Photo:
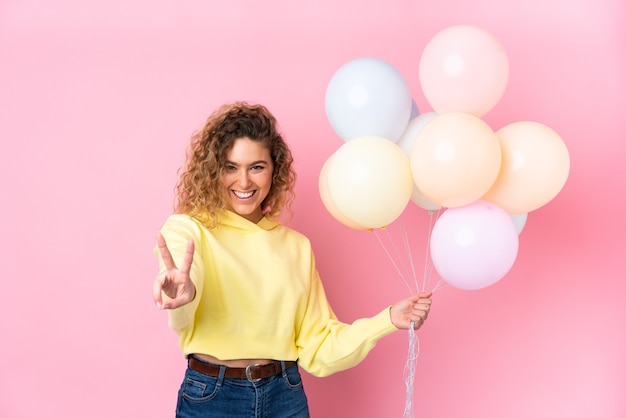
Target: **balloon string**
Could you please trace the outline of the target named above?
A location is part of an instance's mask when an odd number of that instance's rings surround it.
[[[404,412],[404,418],[413,418],[414,416],[413,400],[414,384],[414,378],[416,371],[416,366],[419,355],[420,348],[419,343],[419,339],[415,330],[414,324],[412,321],[410,327],[408,334],[408,353],[404,369],[404,375],[406,392],[406,396]]]
[[[428,291],[429,288],[430,290],[432,273],[434,268],[430,254],[430,247],[431,243],[430,241],[434,224],[440,215],[442,210],[437,210],[437,215],[433,216],[434,211],[430,209],[429,214],[429,227],[427,237],[425,257],[424,266],[424,273],[422,287],[421,286],[422,291]]]
[[[413,396],[414,392],[414,381],[420,349],[418,334],[414,330],[414,323],[412,323],[408,335],[408,353],[404,370],[404,375],[406,391],[404,418],[414,418]],[[425,292],[429,291],[433,293],[446,286],[445,282],[440,278],[436,284],[431,288],[431,280],[434,268],[430,252],[431,238],[433,227],[436,221],[441,214],[441,210],[437,210],[436,216],[433,216],[434,210],[429,211],[429,225],[427,237],[424,266],[424,273],[422,279],[421,291]],[[417,278],[415,274],[416,288],[419,293],[420,288],[417,284]]]
[[[375,229],[374,234],[390,261],[405,284],[411,293],[414,292],[406,276],[413,276],[415,290],[418,292],[425,292],[429,291],[433,293],[445,287],[445,282],[440,278],[431,289],[431,281],[434,268],[430,253],[430,240],[434,224],[441,213],[439,209],[435,217],[432,209],[429,213],[429,223],[424,264],[424,270],[422,278],[421,287],[418,280],[409,238],[407,230],[403,224],[401,226],[401,242],[406,255],[408,256],[408,267],[403,263],[403,259],[391,236],[389,228],[385,229],[386,235],[395,257],[384,242]],[[419,339],[415,328],[415,324],[411,322],[408,334],[408,352],[403,374],[406,392],[404,414],[404,418],[414,418],[414,409],[413,401],[414,387],[414,381],[420,349]]]
[[[430,275],[432,274],[432,270],[430,266],[431,265],[430,248],[430,237],[433,225],[433,211],[429,211],[429,228],[427,236],[426,249],[425,253],[424,268],[424,272],[422,280],[422,286],[421,288],[424,292],[429,287],[430,283]]]
[[[374,230],[374,234],[393,265],[399,275],[409,290],[410,291],[412,291],[410,286],[405,276],[400,269],[394,258],[389,251],[379,236],[376,230]],[[392,244],[393,246],[393,241]]]
[[[404,274],[401,274],[411,293],[412,292],[411,288],[408,284],[407,276],[411,276],[415,279],[416,275],[410,248],[408,236],[404,224],[400,223],[400,228],[403,247],[404,253],[397,248],[396,244],[392,236],[390,227],[385,229],[387,239],[394,251],[398,263]],[[403,262],[408,259],[409,267]]]
[[[405,251],[408,256],[409,263],[410,267],[411,275],[413,277],[415,289],[419,292],[419,287],[417,279],[417,274],[415,269],[415,265],[413,260],[412,253],[413,253],[410,245],[410,241],[408,236],[407,229],[402,224],[402,235]]]
[[[444,279],[439,279],[438,281],[432,289],[431,292],[434,293],[439,290],[448,286],[447,285],[443,280]]]

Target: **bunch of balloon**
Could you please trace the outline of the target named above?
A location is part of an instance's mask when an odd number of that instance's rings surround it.
[[[431,112],[420,114],[410,92],[408,84],[399,71],[387,62],[373,58],[356,59],[345,64],[334,73],[327,87],[325,102],[327,117],[334,131],[345,143],[325,161],[319,177],[319,189],[322,202],[333,217],[350,228],[373,231],[385,228],[396,220],[411,201],[421,208],[440,213],[428,232],[427,259],[442,278],[434,288],[416,283],[417,290],[436,290],[442,281],[453,287],[467,290],[480,289],[495,283],[507,274],[517,258],[520,234],[530,212],[546,204],[560,192],[569,174],[569,154],[563,141],[554,130],[538,122],[526,121],[515,122],[495,131],[481,118],[496,106],[504,94],[509,78],[509,64],[506,52],[498,40],[486,30],[468,25],[459,25],[447,28],[435,35],[424,48],[419,64],[419,81],[425,97],[432,108]],[[405,368],[406,392],[405,417],[412,417],[412,388],[417,338],[409,332],[409,354]]]
[[[443,280],[453,287],[467,290],[484,288],[495,283],[506,275],[515,262],[519,245],[519,235],[529,213],[551,201],[563,188],[569,172],[569,154],[563,141],[555,131],[538,122],[524,121],[512,123],[494,132],[481,118],[499,102],[507,85],[509,73],[507,54],[496,38],[483,29],[467,25],[451,26],[437,34],[427,44],[420,58],[419,79],[424,95],[436,114],[415,134],[411,135],[409,157],[412,175],[416,186],[427,200],[446,209],[437,220],[431,233],[430,248],[433,265]]]

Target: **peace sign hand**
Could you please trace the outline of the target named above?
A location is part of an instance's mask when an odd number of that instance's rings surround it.
[[[194,241],[189,239],[184,258],[180,268],[176,266],[163,236],[160,232],[156,237],[159,251],[166,268],[166,270],[161,272],[156,278],[153,285],[153,299],[158,309],[174,309],[184,305],[190,302],[195,298],[196,290],[189,273],[192,265],[194,250]],[[162,294],[164,294],[170,299],[163,302]]]

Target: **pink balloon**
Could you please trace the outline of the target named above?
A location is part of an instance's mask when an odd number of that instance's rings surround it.
[[[517,230],[511,216],[503,209],[492,203],[480,200],[466,206],[447,209],[437,220],[432,230],[430,248],[433,265],[443,280],[455,288],[471,290],[487,287],[497,282],[510,270],[517,256],[519,241]]]
[[[427,100],[437,113],[458,112],[469,113],[479,117],[489,112],[497,103],[505,91],[509,75],[509,64],[505,50],[496,38],[483,29],[466,25],[459,25],[450,27],[436,34],[427,44],[421,56],[419,66],[419,77],[422,89]]]

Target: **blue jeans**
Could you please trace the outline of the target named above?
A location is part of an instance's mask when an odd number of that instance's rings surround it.
[[[179,390],[176,411],[177,418],[292,418],[309,418],[308,404],[297,364],[286,369],[283,363],[282,374],[265,378],[253,383],[244,379],[223,378],[225,367],[221,367],[220,376],[214,377],[205,375],[187,367],[184,379]]]

